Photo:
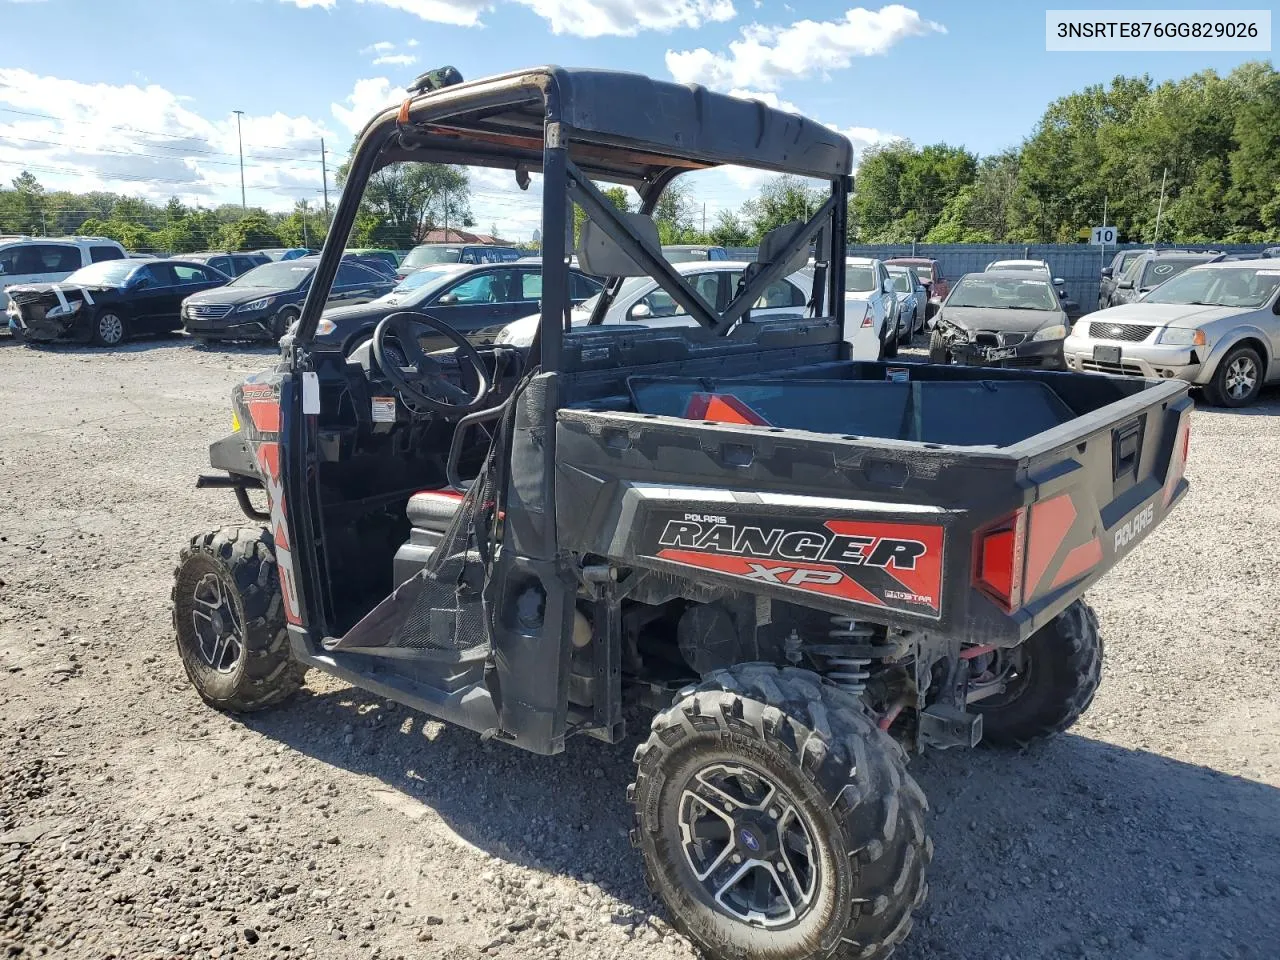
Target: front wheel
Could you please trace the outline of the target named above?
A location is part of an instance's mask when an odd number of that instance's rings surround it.
[[[1205,396],[1213,405],[1229,407],[1241,407],[1249,404],[1256,399],[1261,389],[1263,377],[1263,363],[1257,351],[1249,346],[1241,346],[1233,349],[1222,359],[1210,382],[1205,388]]]
[[[950,355],[945,341],[940,332],[936,329],[931,333],[929,348],[929,362],[932,364],[950,364]]]
[[[270,323],[269,336],[273,341],[278,342],[300,315],[296,309],[287,307],[277,312],[272,318]]]
[[[93,341],[96,345],[110,347],[118,346],[126,339],[127,329],[125,321],[118,313],[107,310],[97,314],[93,320],[92,337]]]
[[[305,669],[291,658],[272,536],[266,529],[245,526],[224,528],[195,537],[180,555],[172,594],[174,626],[178,650],[187,674],[200,696],[213,707],[234,712],[251,712],[284,701],[302,685]]]
[[[1100,684],[1104,648],[1095,612],[1082,600],[1077,600],[1019,646],[975,659],[973,668],[991,676],[974,678],[974,685],[999,684],[1003,692],[974,703],[972,708],[983,716],[984,741],[996,745],[1019,745],[1060,733],[1071,727],[1089,707]]]
[[[898,352],[898,328],[896,322],[890,330],[889,326],[891,318],[886,316],[882,333],[883,347],[882,356],[885,358],[893,358],[897,356]]]
[[[858,700],[807,671],[764,664],[743,664],[711,673],[706,681],[654,719],[650,738],[636,750],[637,777],[629,792],[636,811],[631,839],[642,851],[649,887],[668,905],[674,925],[714,958],[793,960],[815,956],[883,960],[910,933],[912,911],[926,896],[925,872],[933,850],[924,828],[925,796],[905,769],[903,751],[868,718]]]

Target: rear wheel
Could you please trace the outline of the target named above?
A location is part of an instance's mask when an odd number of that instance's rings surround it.
[[[1205,388],[1205,396],[1214,406],[1239,407],[1252,403],[1257,397],[1261,389],[1263,364],[1258,352],[1250,346],[1239,346],[1230,351],[1219,364],[1210,382]]]
[[[98,313],[93,320],[92,334],[93,342],[100,346],[114,347],[122,343],[128,334],[126,324],[122,316],[110,310],[105,310]]]
[[[997,651],[985,662],[973,667],[991,675],[991,680],[975,677],[975,686],[987,682],[1003,684],[1003,693],[977,701],[971,708],[983,715],[983,741],[997,745],[1017,745],[1058,734],[1073,725],[1090,705],[1100,683],[1103,649],[1096,614],[1083,600],[1078,600],[1016,648]]]
[[[940,332],[935,329],[931,334],[929,348],[929,362],[932,364],[946,364],[950,363],[950,355],[945,341]]]
[[[172,594],[174,626],[178,650],[189,679],[205,702],[224,710],[248,713],[286,700],[302,685],[305,669],[291,658],[271,533],[258,527],[225,527],[194,538],[180,555]]]
[[[912,911],[926,896],[925,872],[933,850],[924,828],[925,796],[904,768],[904,752],[865,715],[858,700],[805,670],[744,663],[709,675],[705,682],[654,719],[650,739],[636,750],[637,778],[629,793],[636,809],[632,841],[642,850],[649,887],[669,906],[674,924],[712,957],[787,960],[818,956],[882,960],[910,933]]]

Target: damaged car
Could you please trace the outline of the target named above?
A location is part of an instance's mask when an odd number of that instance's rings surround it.
[[[1063,343],[1071,327],[1067,314],[1049,279],[1026,271],[1010,270],[968,274],[952,289],[936,318],[930,342],[930,362],[1017,367],[1036,367],[1054,370],[1064,370]]]
[[[59,282],[12,286],[9,290],[10,304],[8,310],[12,332],[31,342],[71,341],[113,347],[138,334],[172,332],[182,327],[181,305],[185,297],[225,285],[230,278],[205,264],[174,259],[107,260],[84,267]]]

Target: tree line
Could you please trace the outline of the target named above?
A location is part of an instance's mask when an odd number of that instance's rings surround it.
[[[1117,77],[1108,85],[1093,85],[1052,102],[1029,136],[1018,146],[983,158],[959,146],[896,141],[866,150],[860,161],[848,213],[848,239],[853,242],[1028,243],[1077,242],[1104,219],[1117,228],[1120,242],[1268,242],[1280,237],[1280,74],[1267,62],[1245,63],[1224,77],[1211,70],[1155,85],[1150,77]],[[45,191],[29,172],[0,191],[0,232],[53,236],[77,233],[111,236],[132,250],[184,253],[199,249],[253,249],[272,246],[321,246],[327,229],[325,213],[303,200],[288,214],[226,204],[210,209],[192,209],[173,199],[162,205],[106,192]],[[464,169],[433,164],[396,164],[379,171],[369,181],[350,244],[407,249],[435,228],[473,226],[470,183]],[[780,175],[738,209],[720,209],[706,231],[699,229],[701,206],[692,188],[676,180],[653,211],[662,242],[751,246],[776,225],[808,217],[826,197],[808,181]],[[631,193],[617,186],[605,193],[619,209],[631,209]],[[346,179],[346,163],[338,171],[339,185]]]

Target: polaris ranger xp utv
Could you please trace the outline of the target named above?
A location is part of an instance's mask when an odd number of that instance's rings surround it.
[[[923,748],[1022,743],[1066,729],[1088,707],[1099,681],[1103,642],[1083,594],[1182,498],[1191,406],[1185,384],[1054,372],[851,362],[844,327],[845,214],[852,182],[852,145],[824,125],[753,102],[618,72],[541,67],[466,83],[451,69],[432,72],[365,129],[297,330],[275,369],[234,388],[235,434],[212,445],[208,485],[232,489],[253,524],[198,535],[182,553],[173,594],[178,651],[200,696],[222,710],[248,711],[285,701],[311,668],[518,748],[553,755],[576,733],[615,744],[624,738],[623,701],[655,710],[650,736],[637,750],[632,840],[675,925],[715,958],[886,957],[908,933],[931,855],[924,796],[905,768],[907,753]],[[386,165],[416,161],[509,168],[520,187],[541,174],[543,255],[539,333],[530,347],[475,346],[429,313],[390,314],[348,358],[309,349],[368,178]],[[726,163],[813,178],[829,187],[813,218],[770,230],[734,290],[697,289],[663,259],[652,212],[674,177]],[[662,328],[599,326],[629,277],[652,277],[697,325]],[[751,310],[774,282],[804,266],[815,252],[813,295],[801,317],[752,321]],[[570,256],[586,273],[609,278],[586,323],[571,327]],[[617,212],[595,183],[634,186],[640,212]],[[456,346],[428,354],[420,341],[442,335]]]

